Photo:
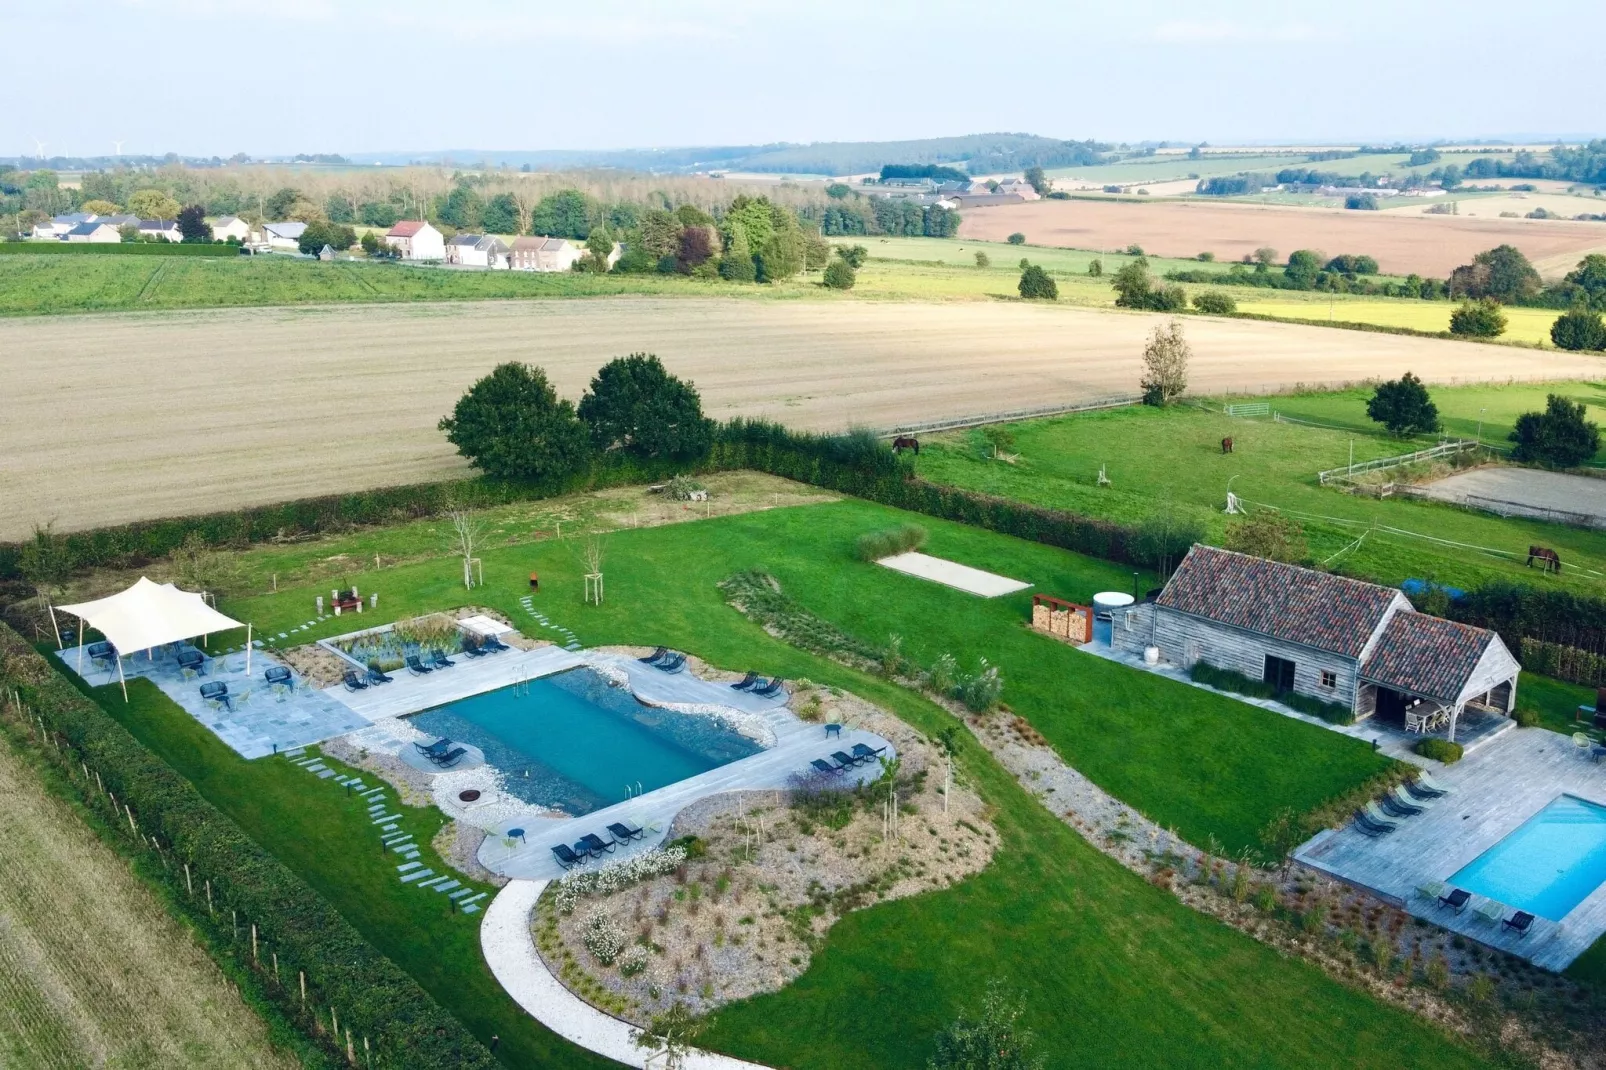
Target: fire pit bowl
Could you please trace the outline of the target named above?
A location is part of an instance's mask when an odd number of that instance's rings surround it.
[[[473,802],[480,798],[481,792],[477,789],[466,789],[458,793],[459,800],[466,803]]]

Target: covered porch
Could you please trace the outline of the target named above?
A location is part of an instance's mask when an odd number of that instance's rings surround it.
[[[1514,700],[1515,680],[1504,682],[1493,689],[1468,698],[1445,699],[1371,681],[1361,682],[1356,705],[1357,722],[1368,728],[1419,739],[1433,737],[1470,746],[1514,725],[1509,716]]]

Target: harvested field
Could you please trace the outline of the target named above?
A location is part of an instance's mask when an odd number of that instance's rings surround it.
[[[657,352],[672,371],[697,382],[711,416],[764,415],[800,428],[837,429],[854,422],[875,426],[1005,410],[1134,391],[1139,375],[1139,352],[1156,316],[1010,303],[894,304],[636,298],[577,301],[233,310],[0,320],[0,457],[0,538],[17,538],[52,517],[65,529],[454,476],[465,468],[435,426],[469,384],[501,360],[524,360],[545,366],[563,395],[577,399],[597,367],[613,356],[640,350]],[[1200,393],[1271,392],[1298,384],[1343,383],[1410,369],[1432,382],[1596,377],[1600,360],[1572,354],[1248,321],[1196,319],[1186,326],[1195,351],[1191,387]]]
[[[122,860],[101,844],[66,805],[47,795],[35,774],[4,738],[0,740],[0,906],[0,1066],[24,1068],[128,1067],[291,1068],[298,1063],[268,1046],[265,1027],[227,986],[207,957],[163,910]]]
[[[1208,250],[1221,260],[1236,260],[1268,245],[1284,256],[1297,249],[1310,248],[1329,253],[1372,254],[1385,273],[1443,277],[1477,252],[1508,242],[1520,248],[1532,261],[1581,258],[1587,251],[1606,245],[1606,225],[1588,222],[1498,219],[1214,203],[1169,201],[1150,204],[1102,200],[1044,201],[967,210],[963,215],[960,237],[1002,242],[1011,232],[1024,232],[1029,243],[1083,249],[1124,249],[1133,242],[1160,256],[1187,257]]]

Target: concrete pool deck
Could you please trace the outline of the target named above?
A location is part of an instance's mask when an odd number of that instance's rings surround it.
[[[1606,932],[1606,884],[1600,885],[1559,922],[1540,918],[1525,939],[1468,909],[1459,915],[1421,894],[1417,888],[1430,882],[1445,881],[1564,793],[1606,806],[1606,765],[1593,763],[1567,736],[1535,728],[1505,732],[1462,760],[1433,773],[1435,779],[1455,790],[1420,815],[1402,819],[1398,831],[1372,840],[1350,826],[1321,832],[1294,852],[1295,860],[1350,884],[1367,888],[1420,918],[1553,971],[1564,969]],[[1476,894],[1469,905],[1474,908],[1489,901]]]

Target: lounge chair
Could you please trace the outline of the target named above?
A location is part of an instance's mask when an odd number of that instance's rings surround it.
[[[768,698],[784,692],[784,679],[776,677],[760,688],[756,687],[750,692],[758,697]]]
[[[443,650],[437,649],[431,651],[430,662],[431,668],[446,668],[454,666],[456,663],[449,658]]]
[[[836,751],[831,754],[831,758],[835,760],[838,764],[844,767],[854,767],[866,760],[840,751]]]
[[[500,652],[513,649],[493,635],[484,635],[481,641],[481,647],[489,652]]]
[[[430,666],[424,664],[418,654],[408,654],[403,658],[407,668],[412,675],[423,675],[428,674],[434,671]]]
[[[1436,781],[1428,771],[1424,770],[1418,774],[1417,784],[1441,795],[1455,794],[1456,789],[1448,785]]]
[[[446,737],[442,737],[435,742],[426,746],[416,742],[412,745],[421,753],[432,758],[444,754],[451,746],[453,741]]]
[[[578,845],[584,845],[594,858],[606,851],[610,853],[614,851],[617,842],[611,838],[605,841],[593,833],[582,836]]]
[[[1417,886],[1418,893],[1431,900],[1436,900],[1448,892],[1449,885],[1441,881],[1429,881]]]
[[[1368,801],[1363,808],[1367,816],[1374,824],[1398,827],[1398,820],[1384,813],[1375,801]]]
[[[733,690],[744,691],[751,689],[761,678],[758,674],[749,671],[743,679],[730,685]]]
[[[177,663],[181,670],[185,669],[194,671],[199,675],[206,676],[206,657],[202,651],[192,647],[188,647],[179,651],[176,658]]]
[[[872,748],[862,743],[855,743],[851,750],[854,755],[865,761],[878,759],[888,748],[884,745],[876,748]]]
[[[368,666],[367,673],[367,681],[371,684],[381,684],[393,682],[393,678],[387,674],[379,667],[378,663],[371,661]]]
[[[430,760],[440,768],[449,768],[456,765],[467,753],[466,747],[456,747],[439,756],[430,756]]]
[[[834,775],[839,775],[843,772],[842,768],[832,765],[828,762],[822,759],[815,759],[810,762],[812,767],[822,773]]]
[[[228,691],[228,685],[221,681],[214,681],[200,685],[200,695],[203,700],[217,703],[222,707],[232,712],[233,708],[232,701]]]
[[[1393,832],[1397,826],[1391,824],[1380,824],[1373,821],[1363,810],[1356,810],[1353,815],[1355,828],[1369,837],[1374,838]]]
[[[653,667],[670,674],[681,672],[684,668],[687,660],[685,655],[675,653],[662,661],[653,665]]]
[[[365,689],[370,685],[356,670],[347,669],[344,674],[344,683],[347,690],[353,692]]]
[[[653,665],[668,656],[668,651],[666,647],[662,646],[658,646],[653,653],[647,656],[636,659],[643,664]]]
[[[1463,913],[1470,901],[1471,894],[1463,888],[1450,888],[1446,894],[1440,896],[1438,901],[1441,905],[1452,907],[1457,914]]]
[[[1398,798],[1392,793],[1387,793],[1380,797],[1381,808],[1388,816],[1398,818],[1406,818],[1418,815],[1425,811],[1425,807],[1410,801]]]
[[[1525,911],[1517,910],[1510,919],[1505,919],[1502,923],[1502,931],[1509,929],[1515,930],[1520,937],[1526,937],[1530,931],[1535,920],[1535,916]]]
[[[1485,919],[1493,923],[1502,923],[1506,908],[1501,902],[1490,899],[1474,908],[1474,912]]]
[[[624,824],[615,822],[608,825],[607,829],[617,842],[639,839],[644,835],[645,830],[640,827],[632,828]]]
[[[293,686],[293,675],[291,670],[285,666],[274,665],[267,668],[264,674],[265,683],[270,686],[276,685]]]
[[[463,654],[471,658],[477,658],[485,656],[488,652],[481,647],[477,640],[470,636],[464,635],[461,640],[461,649]]]
[[[575,853],[567,844],[554,845],[551,849],[561,867],[567,870],[579,865],[583,865],[586,860],[586,856]]]

